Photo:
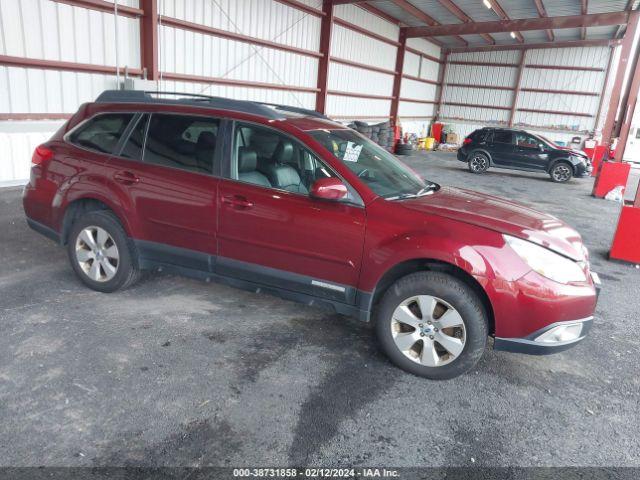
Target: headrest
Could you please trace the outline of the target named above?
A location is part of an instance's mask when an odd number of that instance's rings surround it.
[[[285,140],[281,140],[278,144],[275,150],[272,158],[275,162],[280,163],[292,163],[294,150],[292,142]]]
[[[251,172],[256,170],[257,164],[257,154],[255,150],[249,147],[240,147],[238,151],[238,169],[239,173],[246,173]]]
[[[211,149],[215,148],[216,142],[216,135],[212,132],[203,131],[199,134],[198,138],[197,143],[198,148],[211,148]]]
[[[293,185],[297,186],[300,185],[301,181],[299,174],[293,167],[286,165],[276,165],[271,167],[267,175],[270,181],[273,185],[281,188],[285,188]]]

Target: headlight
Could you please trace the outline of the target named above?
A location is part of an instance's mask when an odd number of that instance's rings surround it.
[[[567,284],[573,282],[583,282],[587,281],[586,275],[580,264],[553,252],[552,251],[528,241],[506,235],[502,236],[509,245],[522,259],[532,270],[547,278],[560,283]]]

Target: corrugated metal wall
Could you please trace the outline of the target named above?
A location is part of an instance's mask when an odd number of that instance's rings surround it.
[[[375,67],[393,72],[396,60],[397,47],[388,43],[371,37],[338,24],[334,24],[331,46],[331,56],[350,61]],[[331,61],[329,69],[329,90],[390,97],[393,88],[394,74],[380,73]],[[327,101],[327,113],[331,116],[345,121],[356,118],[378,121],[389,117],[391,100],[359,98],[330,94]],[[354,5],[340,5],[335,7],[334,16],[365,28],[395,42],[400,34],[398,27]]]
[[[160,70],[163,72],[232,79],[293,86],[315,88],[317,76],[318,60],[309,56],[253,45],[248,43],[162,25],[161,16],[159,42]],[[310,51],[319,51],[320,18],[274,1],[251,0],[160,0],[159,9],[161,15]],[[314,109],[315,97],[313,93],[278,91],[261,88],[232,87],[213,84],[167,81],[160,81],[162,90],[181,91],[226,96],[241,99],[284,103]],[[311,2],[311,6],[318,6],[318,2]]]
[[[534,131],[553,132],[553,138],[564,141],[578,135],[584,136],[600,127],[595,125],[611,50],[610,46],[582,48],[550,49],[527,50],[525,60],[513,124]],[[517,51],[458,53],[450,55],[443,96],[442,119],[452,124],[462,137],[481,124],[508,125],[522,52]],[[554,69],[548,66],[577,67],[586,70]],[[571,92],[563,93],[536,92],[527,90],[555,90]],[[464,62],[487,63],[492,65],[469,65]],[[504,87],[505,89],[477,88],[481,86]],[[535,68],[542,65],[548,68]]]

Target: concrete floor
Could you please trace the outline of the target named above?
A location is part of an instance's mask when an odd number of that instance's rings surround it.
[[[575,349],[549,357],[532,357],[488,351],[472,373],[448,382],[432,382],[413,377],[391,366],[378,351],[369,325],[271,297],[167,275],[153,275],[126,292],[107,295],[87,290],[74,277],[63,249],[26,228],[18,188],[0,191],[0,465],[26,466],[163,465],[267,466],[345,465],[440,466],[445,465],[542,466],[640,466],[640,401],[638,315],[640,308],[640,269],[605,259],[620,209],[616,203],[590,198],[591,179],[573,180],[567,185],[556,185],[543,175],[493,170],[482,176],[471,175],[451,154],[427,154],[406,158],[407,163],[433,181],[503,195],[559,216],[580,231],[592,253],[594,269],[601,274],[604,286],[591,336]]]

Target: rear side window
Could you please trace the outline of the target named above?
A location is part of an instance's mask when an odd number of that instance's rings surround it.
[[[95,116],[84,124],[69,137],[70,142],[80,147],[99,152],[109,154],[113,153],[119,141],[134,115],[130,113],[110,113]]]
[[[203,117],[182,115],[160,114],[152,114],[144,150],[144,162],[199,173],[212,173],[216,145],[218,136],[219,120]]]
[[[485,129],[479,129],[470,134],[468,138],[470,138],[475,142],[480,142],[486,139],[486,138],[490,132],[489,130]]]
[[[512,144],[513,142],[513,137],[512,132],[495,130],[493,137],[493,142],[495,143],[499,143]]]

